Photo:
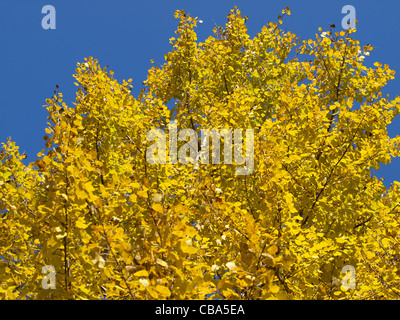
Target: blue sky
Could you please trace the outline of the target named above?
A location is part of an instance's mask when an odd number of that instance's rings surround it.
[[[344,5],[353,5],[356,9],[356,17],[358,21],[356,37],[364,44],[371,44],[375,49],[364,62],[371,67],[375,61],[388,64],[391,69],[397,71],[396,79],[391,81],[384,90],[391,98],[400,93],[400,45],[396,33],[400,28],[400,1],[392,0],[323,1],[300,0],[285,1],[259,0],[236,1],[220,0],[191,0],[147,1],[119,0],[45,0],[0,0],[0,60],[2,64],[0,82],[0,142],[5,142],[7,137],[11,137],[28,156],[27,161],[34,161],[38,152],[44,147],[43,137],[46,124],[45,98],[50,98],[58,85],[68,105],[72,106],[76,89],[72,75],[75,71],[77,63],[90,56],[97,58],[102,66],[109,66],[119,80],[133,78],[133,93],[137,97],[151,65],[150,60],[162,63],[164,54],[170,50],[169,38],[173,37],[177,22],[172,15],[176,9],[182,9],[204,21],[197,29],[199,40],[202,41],[210,35],[215,24],[225,25],[226,16],[235,5],[249,18],[247,24],[251,37],[255,36],[265,24],[276,19],[282,9],[289,5],[292,12],[291,16],[285,18],[283,27],[305,39],[313,38],[319,26],[328,31],[330,24],[335,24],[339,30],[344,16],[341,12]],[[376,175],[383,178],[388,187],[393,180],[400,181],[400,159],[398,158],[379,170]],[[43,30],[41,23],[44,16],[41,12],[44,5],[53,5],[56,10],[56,30]],[[389,128],[389,135],[393,137],[400,134],[400,115]]]

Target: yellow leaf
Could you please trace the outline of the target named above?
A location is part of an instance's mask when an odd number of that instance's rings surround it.
[[[270,292],[274,294],[278,293],[279,289],[280,289],[279,286],[274,285],[269,288]]]
[[[88,227],[88,224],[86,224],[84,219],[83,217],[79,217],[79,218],[76,222],[76,224],[75,224],[77,228],[82,229],[84,229]]]
[[[368,251],[365,252],[368,259],[374,259],[375,257],[375,253]]]
[[[137,182],[133,182],[131,185],[132,188],[139,189],[140,188],[140,184]]]
[[[141,283],[146,289],[150,284],[148,280],[149,279],[144,278],[140,278],[142,279],[139,279],[139,283]]]
[[[138,202],[137,201],[137,195],[135,194],[131,194],[129,197],[129,202],[134,203]]]
[[[171,296],[171,292],[170,291],[167,287],[159,285],[158,286],[157,284],[156,289],[161,295],[165,297],[169,297]]]
[[[134,272],[134,276],[139,277],[148,277],[149,275],[147,271],[148,270],[141,270],[139,271],[135,273]]]
[[[168,265],[164,260],[157,258],[156,263],[164,267],[168,267]]]
[[[180,280],[184,280],[185,279],[185,275],[180,269],[173,266],[172,267],[173,271],[174,270],[176,274],[180,279]]]
[[[153,286],[149,286],[146,288],[149,293],[154,299],[158,299],[159,297],[159,296],[156,290]]]
[[[143,190],[141,190],[136,193],[139,197],[145,198],[149,198],[148,197],[147,191]]]
[[[77,190],[75,193],[78,199],[86,199],[87,197],[87,195],[85,191],[81,190]],[[86,207],[86,203],[85,201],[85,205]]]
[[[152,205],[152,209],[155,211],[159,213],[163,213],[163,208],[161,204],[157,203],[156,203]]]
[[[67,236],[67,233],[65,232],[57,235],[56,234],[56,238],[59,239],[63,238]]]
[[[95,191],[95,190],[92,185],[91,182],[87,182],[86,184],[85,182],[84,188],[87,192],[91,192]]]
[[[279,249],[276,245],[273,245],[267,249],[267,252],[272,255],[276,254],[277,253]]]
[[[381,239],[383,240],[381,241],[384,247],[387,248],[391,246],[391,241],[387,238],[383,238],[385,239]]]
[[[191,245],[188,245],[186,241],[182,241],[181,244],[181,248],[184,253],[191,254],[196,254],[197,252],[196,248]]]
[[[301,244],[302,246],[304,239],[305,241],[305,237],[301,234],[295,239],[295,243],[300,246]]]

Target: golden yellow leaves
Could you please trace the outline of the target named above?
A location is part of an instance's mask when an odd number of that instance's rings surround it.
[[[167,298],[171,296],[171,292],[166,286],[158,285],[156,287],[156,291],[160,294],[162,298]]]
[[[129,197],[129,202],[132,203],[136,203],[137,201],[137,195],[135,194],[131,194]]]
[[[76,227],[80,229],[86,229],[89,225],[89,223],[88,225],[83,217],[79,217],[77,221],[75,223]]]
[[[65,231],[62,227],[59,226],[54,229],[55,232],[54,232],[57,239],[62,239],[66,237],[67,235],[67,233]]]
[[[145,270],[141,270],[139,271],[135,273],[134,272],[134,276],[139,277],[148,277],[149,275],[147,271]]]
[[[167,268],[168,266],[167,262],[166,262],[163,260],[159,258],[157,258],[156,263],[161,266]]]
[[[9,286],[5,289],[1,287],[0,288],[0,295],[1,293],[3,297],[4,296],[5,299],[10,300],[14,300],[18,298],[17,289],[16,291],[17,286],[13,285],[15,286]]]
[[[138,282],[139,282],[141,286],[141,290],[145,289],[144,290],[148,293],[151,298],[156,299],[165,299],[170,297],[171,296],[171,292],[168,287],[165,286],[160,284],[155,283],[155,285],[153,280],[149,280],[149,274],[147,270],[142,270],[135,272],[133,275],[138,278],[139,278]],[[161,264],[165,265],[165,261]]]
[[[163,212],[163,208],[161,204],[157,203],[156,203],[152,205],[152,209],[157,213],[158,213],[162,214]]]
[[[143,278],[141,278],[137,281],[145,288],[147,288],[150,284],[148,280],[149,279]]]
[[[295,241],[296,245],[301,246],[305,245],[304,242],[306,239],[303,234],[301,234],[295,239],[294,243]]]
[[[146,289],[150,295],[153,299],[163,299],[168,298],[171,296],[171,292],[167,287],[160,285],[156,285],[158,286],[148,286]]]
[[[48,165],[50,164],[51,160],[49,157],[46,156],[41,159],[36,161],[36,164],[40,170],[45,170]]]
[[[182,239],[181,241],[180,239],[180,249],[181,249],[183,253],[188,254],[195,254],[197,253],[197,249],[193,246],[193,243],[191,239],[185,240],[186,239]]]
[[[144,198],[148,198],[148,195],[147,190],[139,190],[136,194],[140,197]]]

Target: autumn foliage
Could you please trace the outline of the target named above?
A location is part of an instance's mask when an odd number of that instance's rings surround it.
[[[365,52],[373,51],[372,45],[363,47],[353,37],[354,29],[337,32],[333,29],[304,41],[294,34],[280,29],[281,19],[291,11],[287,8],[277,22],[267,24],[253,39],[247,34],[246,18],[235,8],[229,14],[225,28],[215,27],[214,35],[199,43],[195,30],[198,20],[179,10],[175,16],[179,21],[175,37],[170,39],[172,50],[165,55],[165,63],[151,68],[143,90],[137,98],[132,97],[130,81],[119,82],[92,57],[78,64],[75,75],[77,90],[74,106],[67,106],[60,92],[47,101],[48,120],[44,150],[27,166],[15,143],[10,140],[3,144],[0,159],[0,298],[7,299],[398,299],[400,295],[399,244],[400,183],[395,182],[388,189],[372,172],[399,155],[399,137],[389,138],[387,128],[399,111],[399,97],[391,101],[382,95],[382,89],[395,73],[377,61],[369,68],[364,63]],[[213,129],[234,128],[254,130],[254,171],[249,175],[235,175],[236,164],[148,164],[146,133],[155,128],[166,130],[171,120],[175,120],[179,129]],[[56,273],[56,289],[44,289],[41,282],[44,265],[54,266]],[[342,286],[342,267],[352,265],[356,272],[356,289],[350,289]]]

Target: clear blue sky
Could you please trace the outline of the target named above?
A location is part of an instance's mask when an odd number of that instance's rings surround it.
[[[233,1],[223,0],[171,0],[167,1],[101,0],[0,0],[0,60],[2,64],[0,82],[0,143],[11,137],[28,156],[27,161],[34,161],[38,152],[44,147],[43,135],[46,122],[45,99],[50,98],[58,84],[69,106],[74,99],[76,87],[72,75],[75,71],[77,62],[82,62],[85,57],[92,56],[99,59],[101,66],[109,65],[119,80],[133,78],[133,93],[136,97],[142,86],[142,81],[146,79],[147,71],[151,66],[150,58],[162,63],[164,54],[170,50],[169,38],[173,36],[177,23],[173,16],[175,9],[182,9],[204,21],[197,29],[200,42],[212,34],[213,24],[224,25],[230,9],[236,5],[249,19],[247,23],[250,35],[254,36],[268,21],[274,21],[284,7],[289,6],[292,12],[291,16],[285,18],[283,27],[305,38],[313,37],[319,26],[328,31],[330,23],[341,29],[342,7],[349,4],[355,7],[358,21],[356,37],[364,45],[370,43],[375,49],[365,61],[371,67],[375,61],[387,64],[397,72],[396,78],[383,91],[393,97],[400,93],[400,44],[398,40],[400,1],[394,0],[321,1],[301,0],[284,1],[260,0]],[[394,159],[390,165],[383,166],[375,175],[385,178],[385,184],[389,185],[394,180],[400,181],[400,159]],[[43,5],[53,5],[56,10],[56,30],[44,30],[40,24],[44,16],[41,12]],[[400,116],[388,129],[391,137],[400,134]]]

